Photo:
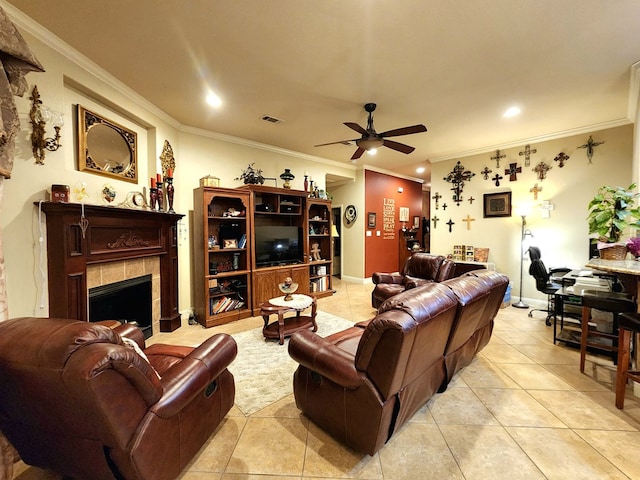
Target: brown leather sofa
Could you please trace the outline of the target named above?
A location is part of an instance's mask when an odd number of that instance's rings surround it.
[[[397,273],[387,273],[375,272],[372,276],[372,281],[375,285],[372,294],[372,306],[377,309],[387,299],[404,291],[427,283],[436,282],[440,282],[453,277],[455,269],[455,262],[440,255],[417,252],[407,259],[401,271]]]
[[[289,354],[300,364],[295,373],[293,384],[296,404],[309,419],[352,448],[374,455],[408,419],[438,391],[444,391],[455,373],[472,361],[473,357],[490,339],[494,320],[508,284],[508,279],[505,275],[485,270],[479,270],[439,283],[429,283],[398,294],[383,303],[374,318],[324,338],[310,331],[296,332],[290,339]]]
[[[236,342],[226,334],[214,335],[196,348],[158,344],[145,348],[143,335],[137,327],[125,324],[112,329],[99,324],[65,319],[18,318],[0,324],[0,429],[17,449],[25,463],[58,472],[70,478],[95,480],[112,479],[166,480],[176,478],[211,435],[234,404],[235,392],[234,378],[227,368],[237,354]]]

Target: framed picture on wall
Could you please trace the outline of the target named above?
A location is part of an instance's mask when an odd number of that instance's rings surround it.
[[[483,204],[484,218],[497,217],[507,217],[511,216],[512,205],[511,204],[511,192],[503,192],[499,193],[483,194]]]
[[[369,212],[368,215],[368,228],[375,228],[376,226],[376,213],[374,212]]]
[[[419,229],[420,225],[420,217],[418,216],[414,216],[413,219],[413,228],[415,229]]]

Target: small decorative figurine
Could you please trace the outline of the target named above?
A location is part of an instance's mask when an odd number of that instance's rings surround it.
[[[321,255],[321,251],[318,243],[313,243],[312,246],[311,252],[313,260],[317,261],[321,261],[322,260]]]
[[[292,294],[297,290],[298,284],[293,282],[292,277],[286,277],[283,282],[278,285],[281,292],[285,294],[284,301],[291,301],[293,298]]]

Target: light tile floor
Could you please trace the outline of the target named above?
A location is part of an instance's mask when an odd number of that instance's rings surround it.
[[[640,401],[633,396],[629,387],[624,411],[615,409],[612,383],[616,373],[609,358],[589,354],[586,374],[579,374],[579,352],[562,344],[553,345],[551,327],[546,327],[540,312],[529,318],[526,310],[507,307],[499,311],[491,341],[472,363],[456,376],[446,392],[436,395],[373,457],[350,450],[334,440],[299,413],[291,395],[248,417],[235,408],[182,475],[183,480],[275,479],[280,480],[316,478],[329,479],[507,479],[640,479]],[[338,290],[334,296],[318,300],[320,309],[356,322],[373,317],[370,301],[371,285],[354,285],[337,280],[333,286]],[[262,326],[262,318],[256,317],[209,329],[185,325],[171,334],[155,334],[152,341],[194,344],[218,331],[235,332]],[[15,477],[21,480],[58,480],[57,476],[41,470],[22,466]]]

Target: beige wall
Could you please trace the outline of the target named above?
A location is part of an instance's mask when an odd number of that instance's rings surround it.
[[[542,250],[542,259],[547,267],[556,266],[582,267],[588,260],[587,206],[599,186],[606,184],[628,186],[635,181],[632,174],[633,142],[633,125],[628,125],[592,133],[594,141],[606,142],[595,148],[592,164],[588,163],[585,149],[576,148],[587,141],[589,133],[530,145],[538,151],[531,156],[531,167],[523,167],[524,157],[518,155],[525,147],[505,149],[506,158],[500,160],[501,168],[497,170],[495,161],[489,159],[496,154],[492,152],[459,159],[462,165],[477,174],[464,186],[463,201],[458,207],[451,199],[451,185],[443,180],[456,164],[456,160],[432,164],[432,196],[439,192],[443,197],[440,201],[440,209],[435,210],[435,202],[431,199],[431,217],[436,215],[441,219],[431,231],[431,252],[449,254],[455,244],[468,244],[478,247],[490,247],[489,261],[494,262],[498,270],[507,274],[513,283],[513,295],[518,296],[520,285],[520,250],[521,218],[516,211],[520,205],[531,206],[531,213],[525,221],[535,237],[529,242]],[[513,213],[509,218],[483,218],[483,194],[512,191]],[[528,273],[529,260],[527,255],[524,262],[523,298],[543,299],[543,295],[536,291],[533,279]],[[545,180],[539,181],[532,169],[541,161],[553,165]],[[491,177],[498,171],[504,177],[499,188],[491,180],[484,180],[479,172],[486,166],[492,170]],[[504,170],[513,161],[523,168],[516,181],[510,182]],[[542,217],[539,206],[543,200],[549,200],[554,207],[548,219]],[[561,152],[571,157],[561,169],[553,159]],[[543,189],[535,201],[530,190],[536,183]],[[468,215],[475,219],[469,231],[462,219]],[[445,223],[450,219],[455,223],[450,234]],[[471,196],[477,199],[471,204],[466,200]],[[448,208],[443,211],[442,204],[447,202]]]

